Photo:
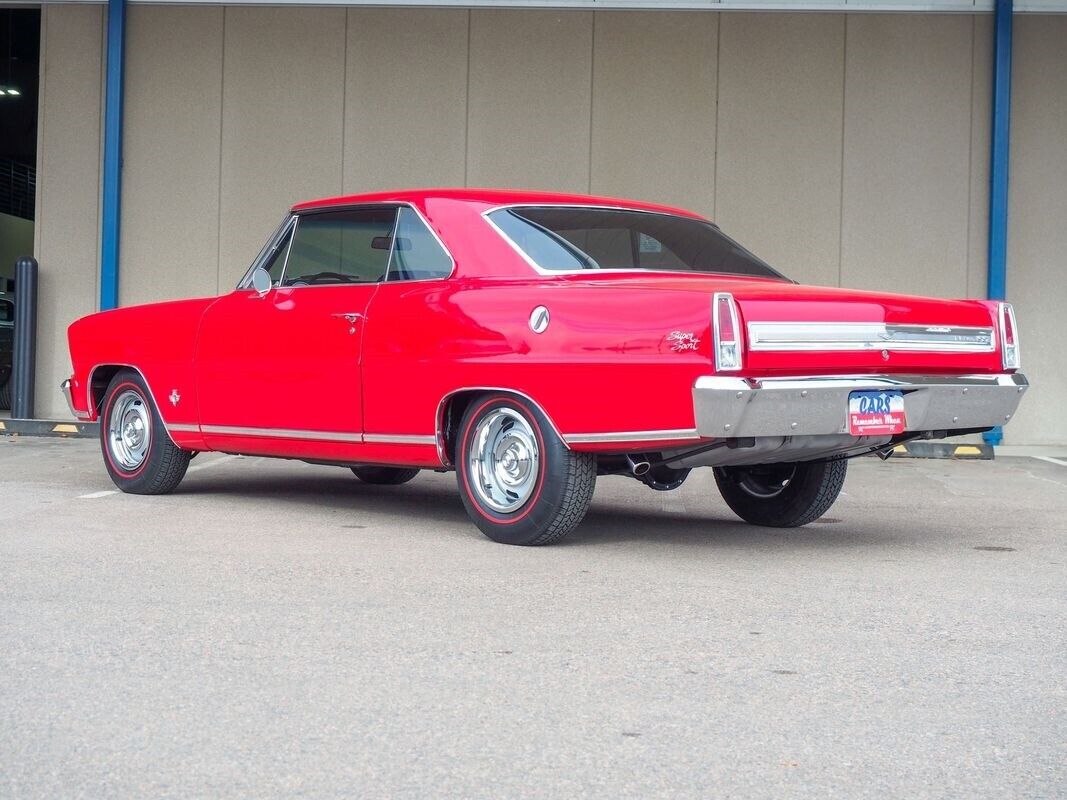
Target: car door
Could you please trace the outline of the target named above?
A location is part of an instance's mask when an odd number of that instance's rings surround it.
[[[361,344],[368,306],[387,270],[397,210],[393,205],[311,211],[296,216],[259,262],[272,276],[271,290],[262,295],[251,288],[241,288],[217,301],[205,313],[198,340],[197,371],[200,422],[206,444],[215,449],[282,455],[341,457],[337,443],[360,443],[363,427]]]

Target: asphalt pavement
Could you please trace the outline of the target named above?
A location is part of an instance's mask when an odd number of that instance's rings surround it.
[[[984,462],[858,459],[852,463],[844,494],[823,520],[798,530],[761,529],[740,523],[719,499],[709,470],[697,471],[678,492],[657,494],[626,478],[600,479],[588,519],[562,545],[532,549],[494,545],[468,523],[451,474],[424,473],[404,487],[362,485],[346,470],[275,460],[202,454],[173,496],[139,497],[114,493],[94,441],[0,437],[0,798],[300,797],[632,798],[1064,798],[1067,787],[1067,465],[1021,457]]]

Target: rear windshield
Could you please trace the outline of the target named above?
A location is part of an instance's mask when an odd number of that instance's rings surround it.
[[[785,279],[782,275],[706,221],[669,214],[587,207],[512,207],[494,211],[486,216],[529,261],[545,271],[566,271],[594,269],[632,269],[730,274]]]

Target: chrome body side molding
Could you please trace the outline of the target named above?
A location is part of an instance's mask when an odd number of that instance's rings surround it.
[[[434,446],[437,438],[431,434],[424,435],[402,434],[371,434],[352,432],[321,431],[298,429],[286,429],[259,427],[206,425],[198,426],[189,426],[167,426],[173,430],[181,430],[189,432],[199,431],[205,434],[265,438],[278,438],[317,441],[329,441],[362,444],[390,444]]]

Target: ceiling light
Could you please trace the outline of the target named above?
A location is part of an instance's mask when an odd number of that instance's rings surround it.
[[[10,95],[14,96],[18,96],[22,93],[17,89],[11,88],[12,89],[7,89],[7,94]]]

